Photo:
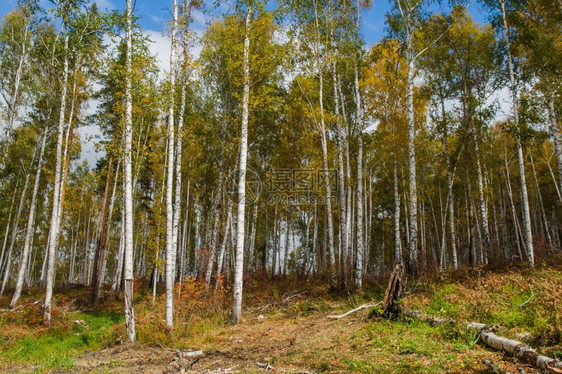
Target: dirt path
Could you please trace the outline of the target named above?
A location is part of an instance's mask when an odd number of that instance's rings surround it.
[[[127,373],[278,373],[347,373],[351,372],[376,373],[432,372],[437,373],[486,373],[486,367],[480,362],[485,358],[490,359],[503,369],[516,373],[521,365],[516,361],[478,345],[468,346],[457,340],[449,340],[443,337],[444,332],[422,324],[411,325],[406,323],[381,320],[373,322],[366,319],[366,312],[353,317],[340,320],[327,319],[325,313],[316,313],[306,316],[290,316],[279,313],[271,315],[248,315],[242,325],[209,329],[190,340],[191,347],[185,347],[177,350],[158,346],[118,345],[95,352],[87,352],[79,357],[72,372]],[[203,349],[203,355],[196,357],[184,357],[186,352]],[[531,367],[524,367],[526,373],[537,373]]]

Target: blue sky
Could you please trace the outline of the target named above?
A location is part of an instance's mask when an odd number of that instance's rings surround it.
[[[161,32],[167,19],[168,21],[171,17],[170,11],[172,0],[164,1],[136,0],[135,14],[142,17],[140,23],[144,30],[152,33]],[[377,42],[384,36],[385,23],[385,14],[390,8],[390,4],[388,0],[375,0],[370,8],[362,14],[362,32],[365,41],[369,47]],[[200,31],[204,30],[206,22],[213,17],[209,13],[197,12],[194,15],[194,22],[193,26],[195,30]],[[101,9],[123,9],[125,5],[125,0],[94,0]],[[469,11],[477,22],[484,22],[485,18],[484,12],[481,5],[477,1],[472,1],[469,7]],[[17,0],[0,0],[0,14],[5,14],[15,7]],[[43,7],[51,7],[53,4],[46,0],[39,1]],[[206,3],[212,3],[212,1],[206,1]],[[210,4],[208,8],[213,7]]]
[[[172,5],[172,0],[159,1],[143,0],[133,0],[135,15],[140,16],[139,22],[143,30],[153,42],[150,48],[152,52],[157,58],[158,64],[162,72],[168,71],[169,67],[170,41],[168,37],[163,35],[162,31],[166,26],[166,22],[171,19],[170,9]],[[385,15],[390,9],[390,0],[374,0],[372,7],[362,13],[362,34],[368,48],[382,39],[385,33]],[[94,166],[101,154],[95,150],[94,144],[99,133],[97,126],[84,126],[79,129],[83,143],[82,153],[80,161],[87,160],[90,166]],[[218,14],[228,10],[228,1],[222,1],[221,9],[213,9],[209,4],[206,12],[197,11],[192,14],[194,21],[191,28],[200,35],[202,35],[209,21]],[[125,0],[94,0],[101,10],[124,9],[126,3]],[[476,22],[484,23],[485,15],[480,4],[476,0],[472,0],[469,10]],[[17,0],[0,0],[0,16],[12,10],[17,5]],[[41,7],[52,8],[52,3],[47,0],[40,0]],[[196,56],[200,53],[201,47],[195,47],[191,52]],[[212,4],[213,1],[205,0],[205,3]]]

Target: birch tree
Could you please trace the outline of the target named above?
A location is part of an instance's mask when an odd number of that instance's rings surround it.
[[[132,112],[131,79],[132,70],[131,67],[132,43],[132,4],[131,0],[126,0],[126,55],[125,100],[124,148],[123,188],[124,194],[124,242],[124,302],[126,329],[127,339],[132,342],[136,341],[135,320],[133,301],[133,284],[134,280],[133,269],[133,193],[132,177]]]
[[[69,5],[57,9],[61,13],[62,23],[61,28],[64,40],[63,52],[63,64],[61,88],[59,114],[57,132],[55,176],[53,188],[52,211],[49,232],[49,239],[46,253],[47,257],[46,284],[46,290],[44,306],[44,320],[46,324],[50,324],[51,320],[51,302],[55,279],[56,261],[56,256],[58,241],[58,236],[60,232],[60,223],[61,215],[59,211],[61,207],[60,205],[62,192],[61,185],[63,139],[66,109],[66,101],[69,70],[69,43],[70,31],[69,33],[70,22]]]
[[[240,324],[242,317],[243,268],[244,262],[245,218],[246,192],[246,173],[248,150],[248,124],[249,110],[250,88],[250,30],[253,13],[253,2],[249,0],[246,4],[245,31],[243,57],[243,71],[244,76],[243,85],[242,112],[239,171],[238,180],[238,197],[236,239],[236,248],[234,276],[234,285],[232,311],[230,321],[233,324]]]
[[[25,237],[19,270],[18,271],[15,290],[10,303],[10,308],[14,308],[21,295],[24,283],[24,277],[27,270],[28,258],[30,254],[32,238],[34,231],[33,225],[34,225],[40,181],[41,174],[44,164],[44,154],[48,130],[46,128],[40,138],[40,144],[39,157],[32,194],[27,224]]]
[[[174,107],[176,64],[176,47],[177,49],[176,35],[178,27],[178,1],[174,0],[173,5],[173,14],[170,59],[170,72],[168,100],[168,144],[166,202],[166,323],[171,332],[173,328],[173,290],[175,281],[176,255],[176,248],[173,237],[177,237],[177,226],[174,228],[174,214],[178,215],[181,212],[174,212],[174,202],[173,198],[174,182],[174,173],[175,165],[174,158],[175,150]]]

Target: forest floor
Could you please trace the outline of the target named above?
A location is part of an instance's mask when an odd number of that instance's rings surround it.
[[[481,360],[488,359],[501,369],[516,373],[522,367],[527,374],[540,372],[507,355],[493,351],[478,343],[476,335],[456,326],[434,326],[404,317],[391,321],[379,317],[369,318],[369,308],[340,319],[329,319],[328,315],[339,314],[362,304],[380,300],[385,281],[372,279],[362,294],[330,294],[322,282],[304,283],[291,279],[275,282],[255,279],[247,282],[243,323],[237,326],[228,325],[230,297],[226,291],[204,299],[198,282],[192,279],[182,285],[176,311],[176,327],[172,338],[166,331],[164,320],[164,296],[160,294],[153,306],[150,290],[139,281],[136,290],[135,306],[138,344],[123,344],[124,326],[121,302],[108,295],[95,309],[88,309],[86,302],[89,292],[87,288],[76,287],[57,291],[52,326],[46,327],[41,324],[41,290],[29,290],[18,310],[0,312],[0,372],[105,373],[313,373],[414,373],[490,373]],[[477,269],[426,277],[407,286],[403,307],[421,310],[430,315],[499,325],[497,335],[524,340],[543,354],[562,359],[562,256],[553,256],[531,270],[512,264],[509,270]],[[0,297],[0,308],[7,308],[9,297]],[[202,350],[202,355],[187,358],[187,352]]]

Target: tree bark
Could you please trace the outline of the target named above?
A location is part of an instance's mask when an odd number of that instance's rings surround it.
[[[180,212],[174,212],[173,195],[174,190],[175,144],[175,131],[174,118],[175,100],[176,48],[176,39],[178,16],[178,5],[177,0],[173,1],[173,20],[171,40],[170,65],[170,85],[168,95],[169,104],[168,113],[168,160],[167,175],[166,198],[166,303],[166,324],[171,333],[173,326],[173,291],[175,280],[176,249],[173,237],[177,235],[177,227],[174,227],[174,216]]]
[[[555,109],[554,102],[554,97],[551,93],[548,98],[548,111],[550,123],[550,127],[551,133],[553,140],[556,157],[558,172],[558,182],[559,186],[558,191],[562,190],[562,143],[560,137],[560,133],[557,122]]]
[[[364,216],[363,207],[363,141],[362,137],[363,125],[361,94],[359,84],[358,70],[356,63],[354,71],[354,75],[356,106],[356,119],[358,126],[358,144],[357,167],[357,235],[356,258],[355,285],[357,289],[361,289],[364,269],[364,252],[363,223]],[[357,15],[357,28],[359,28],[360,7],[361,3],[359,0],[358,4]]]
[[[132,106],[131,83],[132,65],[131,67],[132,53],[132,7],[131,0],[126,0],[126,71],[125,94],[125,121],[124,144],[124,182],[124,256],[124,302],[126,329],[127,339],[132,342],[136,342],[135,320],[133,302],[133,286],[134,282],[133,269],[133,208],[132,161],[131,157],[132,149]]]
[[[10,243],[7,254],[7,258],[5,262],[4,270],[2,281],[2,285],[0,291],[0,296],[3,295],[8,283],[11,272],[12,257],[13,251],[19,232],[19,223],[21,215],[25,202],[25,198],[29,184],[31,174],[30,170],[26,174],[26,177],[23,189],[20,196],[20,200],[17,211],[10,240]],[[36,148],[33,155],[32,160],[30,164],[30,169],[34,163],[37,150]],[[8,232],[5,233],[8,235]]]
[[[332,288],[337,288],[337,283],[336,264],[334,244],[334,237],[332,213],[331,192],[331,185],[329,175],[329,168],[327,152],[327,141],[323,99],[323,71],[320,59],[320,36],[318,16],[318,5],[316,0],[315,1],[314,6],[316,30],[316,62],[319,74],[319,94],[320,116],[320,125],[322,149],[322,156],[324,171],[324,182],[326,190],[326,204],[327,224],[328,248],[330,261],[331,283]]]
[[[486,253],[487,262],[491,261],[491,243],[488,220],[488,214],[485,199],[484,193],[483,176],[480,158],[479,143],[478,145],[479,140],[477,138],[475,133],[474,136],[474,142],[475,152],[477,171],[477,179],[479,202],[479,207],[484,249]]]
[[[408,135],[409,181],[409,229],[410,233],[409,238],[409,252],[408,273],[413,276],[417,276],[418,272],[418,236],[417,213],[417,195],[416,172],[415,137],[414,106],[413,90],[414,88],[414,73],[415,65],[412,56],[413,52],[410,45],[408,45],[408,66],[406,91],[407,107]],[[408,44],[412,42],[410,40]]]
[[[205,277],[205,288],[208,289],[211,283],[211,278],[216,255],[216,248],[218,244],[219,239],[220,225],[220,208],[223,191],[224,172],[223,171],[223,161],[221,162],[219,173],[217,192],[213,204],[213,232],[211,238],[209,257],[206,270]]]
[[[250,29],[252,14],[253,13],[252,4],[248,2],[246,12],[243,62],[244,76],[244,83],[242,109],[241,142],[240,151],[240,161],[238,189],[237,233],[236,253],[235,262],[235,273],[232,312],[230,320],[231,324],[240,324],[242,317],[243,268],[244,264],[244,241],[245,237],[244,232],[246,196],[246,173],[248,149],[248,127],[249,107],[250,85]]]
[[[108,216],[108,210],[110,203],[109,198],[114,159],[112,151],[109,156],[106,181],[103,200],[101,209],[96,242],[96,250],[94,260],[94,265],[92,281],[92,288],[90,296],[90,304],[97,304],[99,301],[100,291],[102,280],[103,265],[105,257],[105,249],[107,240],[108,223],[110,219]],[[112,144],[113,146],[116,136],[114,133]]]
[[[14,308],[21,295],[24,282],[24,278],[27,268],[27,264],[34,232],[33,227],[35,219],[36,203],[39,187],[40,178],[44,162],[44,153],[47,135],[47,129],[45,129],[41,138],[41,142],[39,154],[39,160],[36,173],[32,195],[30,206],[25,238],[21,260],[21,262],[17,277],[15,290],[10,304],[10,308]]]
[[[551,237],[550,233],[549,224],[546,217],[543,200],[541,191],[536,172],[535,165],[532,154],[531,150],[529,150],[529,154],[535,183],[537,191],[537,196],[539,204],[539,207],[541,218],[544,223],[544,230],[543,230],[547,240],[547,242],[550,246],[553,243]]]
[[[227,209],[227,219],[224,231],[224,235],[219,254],[217,261],[217,269],[215,281],[214,292],[218,289],[222,282],[222,274],[221,274],[227,245],[230,232],[230,228],[232,220],[232,202],[229,198]]]
[[[62,192],[61,183],[62,159],[62,151],[67,90],[69,57],[68,55],[69,33],[67,21],[63,20],[62,28],[65,28],[64,55],[64,63],[63,68],[61,100],[59,111],[58,131],[56,155],[55,177],[53,191],[53,202],[51,220],[49,232],[49,238],[47,254],[48,258],[47,264],[46,285],[46,291],[44,307],[44,322],[48,325],[51,320],[51,300],[53,291],[55,276],[56,256],[58,241],[58,235],[60,231],[60,221],[61,215],[59,211]]]
[[[518,109],[519,109],[517,92],[511,47],[508,22],[505,7],[505,0],[500,0],[500,4],[505,32],[510,82],[510,86],[514,124],[517,130],[516,143],[516,149],[518,161],[521,189],[521,199],[523,222],[523,228],[525,245],[527,254],[527,258],[529,267],[534,267],[534,252],[533,248],[531,223],[528,196],[525,172],[523,151],[521,141],[521,132]]]

